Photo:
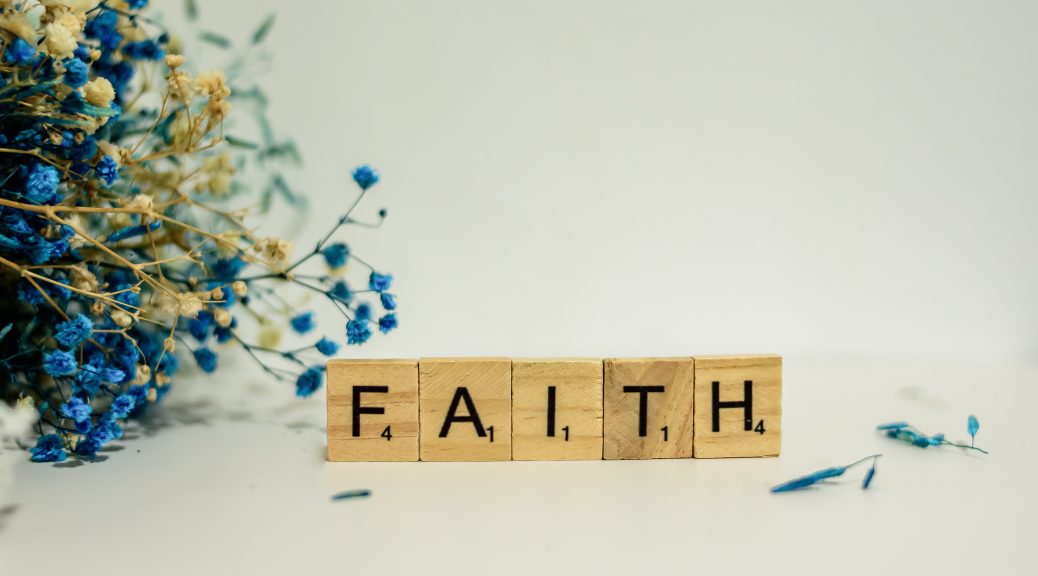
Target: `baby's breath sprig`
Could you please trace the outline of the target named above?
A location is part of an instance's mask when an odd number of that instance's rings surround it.
[[[871,461],[871,465],[863,480],[862,489],[868,489],[876,475],[876,463],[883,454],[874,454],[844,466],[837,466],[823,469],[812,473],[783,483],[770,488],[771,493],[780,493],[804,489],[829,479],[843,476],[850,469],[860,464]]]
[[[34,406],[38,439],[30,457],[37,462],[59,462],[69,457],[94,458],[104,445],[122,436],[122,422],[168,394],[181,358],[191,358],[204,373],[218,370],[221,345],[240,347],[276,380],[294,381],[297,396],[311,396],[324,382],[323,358],[337,354],[340,345],[334,338],[310,336],[316,328],[314,312],[296,309],[288,287],[315,292],[332,301],[345,320],[345,344],[364,344],[376,329],[385,334],[397,327],[396,297],[390,290],[393,277],[358,257],[336,235],[345,225],[376,227],[386,216],[381,209],[377,223],[355,220],[352,214],[380,175],[366,165],[351,174],[361,191],[313,251],[293,261],[291,241],[257,235],[246,219],[247,211],[229,206],[230,199],[250,191],[240,172],[248,166],[257,166],[255,175],[262,179],[260,206],[265,209],[277,198],[301,205],[273,160],[297,158],[294,144],[276,139],[265,114],[267,100],[253,80],[250,55],[271,30],[272,16],[263,21],[245,52],[224,71],[194,72],[179,42],[154,20],[141,15],[148,0],[49,2],[0,0],[0,283],[7,298],[0,300],[0,401]],[[261,137],[254,142],[228,134],[236,129],[226,121],[237,103],[256,120]],[[367,277],[367,290],[351,290],[344,272],[354,261]],[[281,346],[283,324],[309,341],[308,345]],[[328,270],[303,271],[320,254]]]
[[[975,416],[970,415],[967,420],[967,430],[971,437],[970,445],[948,441],[943,433],[928,436],[906,422],[901,421],[888,423],[877,426],[878,431],[884,432],[886,436],[922,448],[945,446],[951,446],[966,450],[973,450],[985,454],[989,454],[986,450],[976,447],[973,440],[979,428],[979,422]]]

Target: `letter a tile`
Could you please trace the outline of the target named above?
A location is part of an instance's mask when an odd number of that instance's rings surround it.
[[[417,461],[419,453],[418,365],[416,360],[332,360],[327,363],[327,433],[329,461]]]
[[[421,427],[420,456],[422,461],[495,461],[511,459],[511,360],[507,358],[432,358],[419,360],[420,419]]]
[[[642,358],[638,359],[606,359],[604,366],[604,458],[608,460],[617,459],[688,458],[692,455],[693,362],[691,358]]]
[[[694,457],[701,458],[779,456],[781,445],[781,416],[782,358],[777,355],[744,355],[740,356],[695,356],[695,412]]]

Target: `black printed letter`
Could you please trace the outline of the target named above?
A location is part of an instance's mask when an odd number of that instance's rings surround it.
[[[547,409],[547,437],[555,437],[555,424],[556,402],[556,386],[548,386]]]
[[[719,398],[720,392],[720,383],[716,381],[712,382],[712,432],[720,432],[720,409],[725,408],[744,408],[744,431],[752,431],[752,380],[746,380],[744,383],[744,398],[742,402],[730,401],[721,402]]]
[[[647,436],[647,430],[648,394],[655,392],[661,393],[665,391],[665,386],[623,386],[623,392],[628,393],[638,392],[640,396],[639,401],[639,436],[643,437]]]
[[[385,407],[361,407],[361,394],[366,392],[371,393],[389,393],[389,386],[354,386],[352,392],[352,436],[356,437],[360,436],[360,414],[385,414]]]
[[[449,407],[447,415],[438,436],[442,438],[447,437],[452,423],[457,422],[472,422],[479,437],[485,437],[486,433],[482,424],[471,397],[466,387],[458,387]],[[461,400],[464,400],[468,414],[467,416],[457,416],[456,413]]]

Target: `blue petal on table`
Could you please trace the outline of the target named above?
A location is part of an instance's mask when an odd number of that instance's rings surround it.
[[[361,489],[357,490],[348,490],[337,493],[331,496],[331,500],[335,501],[367,497],[371,495],[371,491],[366,489]]]
[[[771,492],[776,493],[791,491],[805,488],[826,479],[840,476],[846,471],[846,467],[841,466],[823,469],[805,476],[794,479],[778,485],[771,488]]]

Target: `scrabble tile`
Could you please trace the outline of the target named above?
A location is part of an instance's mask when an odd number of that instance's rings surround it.
[[[606,359],[604,363],[604,459],[620,459],[685,458],[692,457],[693,362],[691,358],[640,358],[636,359]]]
[[[418,364],[416,360],[330,360],[327,365],[327,428],[329,461],[417,461],[419,454],[419,425]]]
[[[598,460],[602,458],[602,361],[589,359],[555,359],[551,360],[512,360],[512,459],[517,460]]]
[[[695,356],[695,390],[694,457],[699,458],[778,456],[781,445],[781,355],[734,355],[730,356]]]
[[[511,360],[507,358],[432,358],[419,360],[420,419],[421,427],[420,455],[422,461],[482,461],[511,460]]]

